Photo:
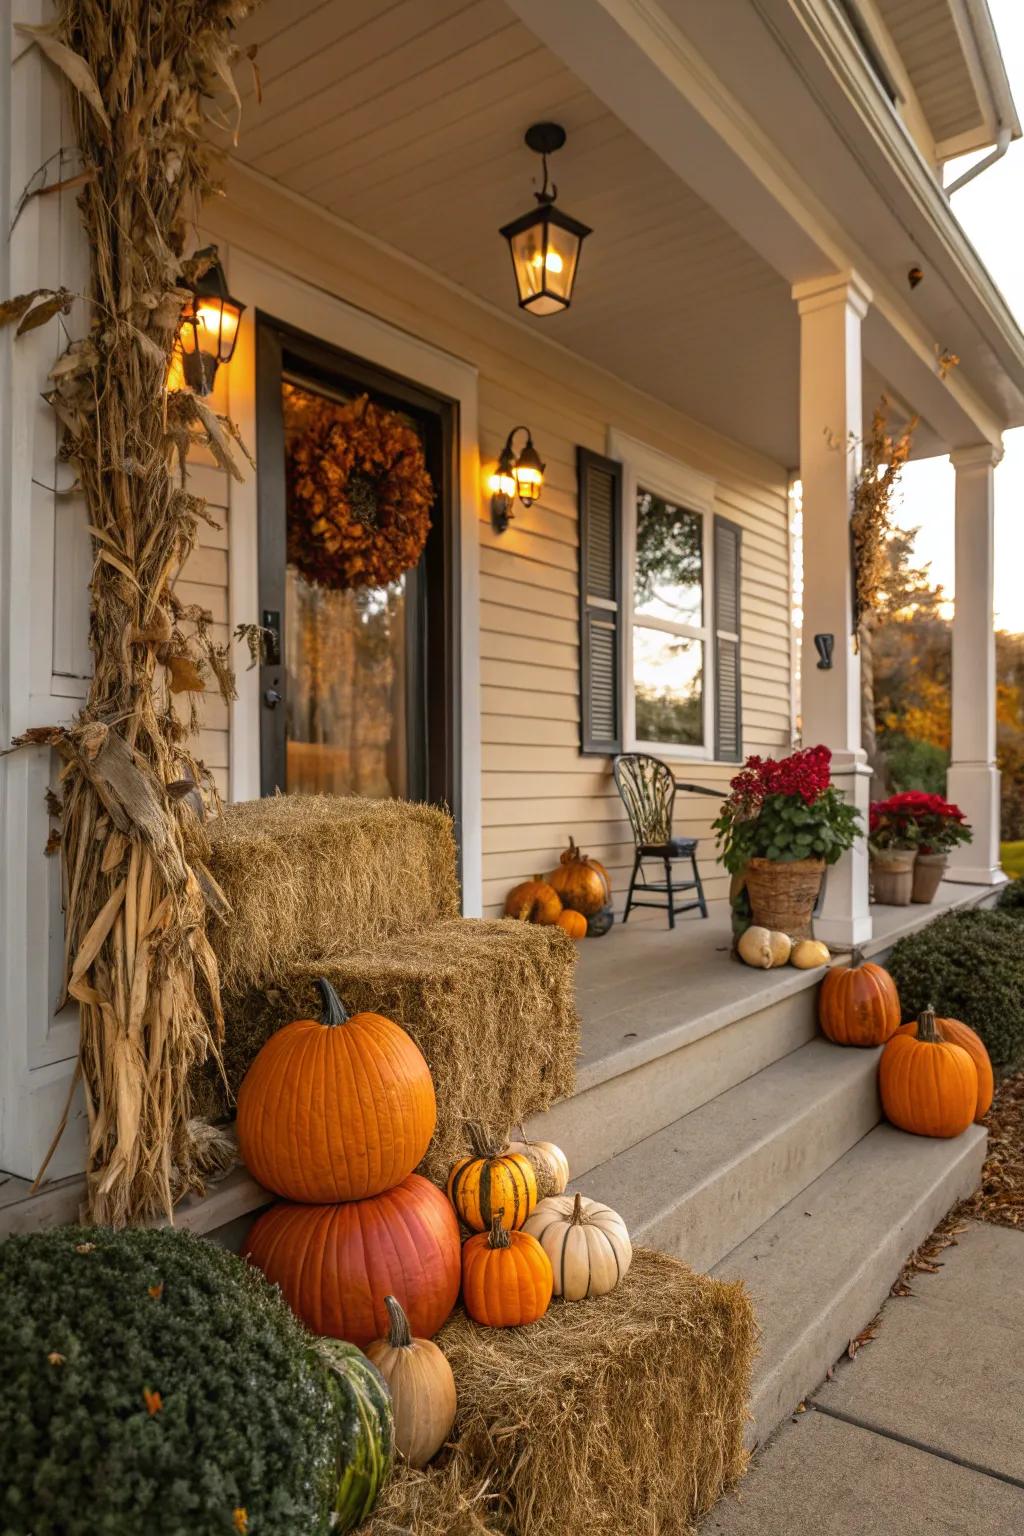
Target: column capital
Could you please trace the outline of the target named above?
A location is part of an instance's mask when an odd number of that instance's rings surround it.
[[[853,309],[860,319],[864,319],[873,300],[873,291],[853,268],[794,284],[791,290],[792,298],[796,301],[799,315],[803,315],[834,306],[846,305]]]
[[[1001,462],[1004,452],[1002,441],[997,444],[986,442],[953,449],[948,456],[955,469],[994,468]]]

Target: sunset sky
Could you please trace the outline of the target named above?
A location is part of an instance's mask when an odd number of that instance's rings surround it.
[[[1005,157],[957,194],[952,199],[952,208],[1022,324],[1024,320],[1024,139],[1011,144]],[[1024,632],[1024,431],[1023,427],[1005,435],[1005,457],[995,476],[997,517],[995,598],[997,627]],[[903,505],[896,518],[903,527],[920,526],[916,551],[920,559],[931,563],[932,578],[952,594],[954,590],[953,507],[953,472],[946,458],[915,462],[905,471]],[[989,0],[1019,113],[1024,117],[1024,0]],[[978,155],[947,167],[946,178],[949,182]]]

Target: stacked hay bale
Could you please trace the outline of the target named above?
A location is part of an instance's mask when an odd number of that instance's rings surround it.
[[[293,1018],[316,1017],[314,983],[321,975],[331,982],[350,1011],[371,1010],[393,1018],[416,1040],[431,1069],[438,1100],[438,1128],[419,1171],[443,1185],[452,1162],[467,1149],[466,1122],[475,1122],[500,1141],[514,1125],[572,1092],[580,1029],[573,994],[574,945],[559,931],[515,923],[460,919],[452,818],[435,807],[396,801],[313,796],[281,796],[231,806],[210,825],[211,873],[230,903],[230,917],[212,920],[209,936],[220,966],[226,1029],[223,1051],[229,1093],[233,1095],[261,1045],[276,1029]],[[209,1119],[228,1115],[231,1101],[218,1074],[208,1067],[196,1083],[198,1111]]]

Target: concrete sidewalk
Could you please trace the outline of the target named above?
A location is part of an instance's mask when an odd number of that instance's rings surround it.
[[[1024,1536],[1024,1233],[972,1222],[957,1244],[941,1253],[939,1273],[913,1276],[913,1296],[888,1301],[877,1336],[807,1399],[807,1412],[786,1423],[754,1460],[745,1481],[703,1522],[701,1536],[902,1536]]]

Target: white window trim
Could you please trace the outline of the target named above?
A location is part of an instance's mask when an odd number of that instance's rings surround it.
[[[608,433],[608,455],[623,465],[623,498],[621,568],[623,644],[623,676],[621,680],[623,741],[625,750],[646,752],[670,761],[715,761],[715,638],[713,604],[714,588],[714,520],[717,487],[714,479],[615,428]],[[677,634],[677,626],[634,617],[634,582],[637,492],[640,485],[702,518],[704,624],[692,627],[693,633],[704,640],[704,746],[639,740],[636,735],[635,700],[633,681],[633,636],[635,623]]]

